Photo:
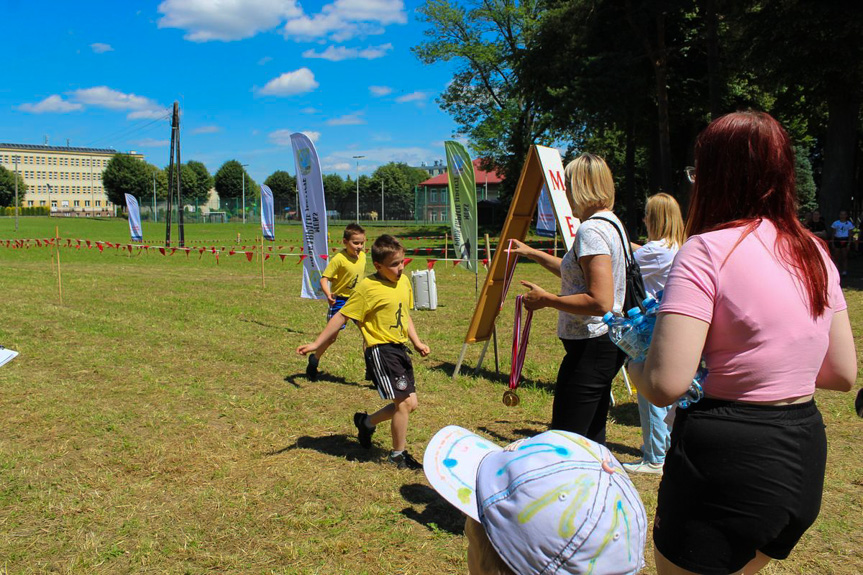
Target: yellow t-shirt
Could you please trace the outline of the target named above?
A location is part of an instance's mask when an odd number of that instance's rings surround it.
[[[358,283],[348,300],[340,311],[345,317],[357,320],[367,346],[389,343],[406,343],[409,339],[407,329],[409,314],[414,302],[410,281],[404,273],[396,284],[388,281],[375,274],[367,277]]]
[[[344,249],[328,259],[328,264],[323,272],[322,277],[330,278],[330,291],[335,296],[347,297],[351,295],[353,289],[364,276],[366,263],[366,254],[361,251],[356,258],[350,257]]]

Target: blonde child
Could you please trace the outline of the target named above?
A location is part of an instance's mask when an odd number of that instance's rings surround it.
[[[361,446],[367,449],[371,448],[371,439],[377,425],[389,420],[392,434],[392,450],[387,460],[399,468],[421,469],[422,465],[405,450],[409,414],[418,406],[412,363],[405,344],[410,341],[421,356],[428,356],[430,348],[419,339],[408,311],[414,306],[410,280],[404,274],[404,249],[395,237],[385,234],[376,239],[372,247],[372,261],[377,272],[358,283],[346,304],[336,312],[314,342],[298,347],[297,352],[303,355],[316,352],[327,342],[332,341],[350,318],[356,321],[363,335],[366,346],[365,354],[366,370],[382,398],[393,402],[370,415],[364,412],[354,413],[354,421]]]
[[[359,224],[351,223],[346,226],[343,235],[344,248],[328,260],[328,264],[322,275],[321,282],[321,288],[327,298],[329,304],[327,316],[328,321],[342,308],[356,285],[365,276],[366,256],[364,250],[366,239],[365,231]],[[331,340],[324,342],[316,352],[309,355],[306,373],[307,378],[311,381],[318,381],[318,367],[321,358],[330,345],[335,341],[336,335]]]

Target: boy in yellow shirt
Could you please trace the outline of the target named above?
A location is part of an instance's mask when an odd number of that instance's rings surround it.
[[[343,235],[344,249],[330,258],[321,278],[321,288],[327,298],[329,304],[327,316],[328,321],[342,308],[356,285],[365,276],[366,256],[364,250],[366,239],[365,231],[359,224],[351,223],[346,226]],[[316,352],[309,355],[306,371],[307,378],[311,381],[318,381],[318,367],[320,360],[324,353],[335,340],[335,336],[330,340],[324,343]]]
[[[354,414],[354,424],[357,428],[359,442],[366,449],[370,448],[372,436],[378,424],[390,419],[393,449],[387,459],[399,468],[421,469],[422,465],[405,450],[409,414],[418,406],[412,363],[405,344],[410,341],[422,357],[430,353],[430,348],[419,339],[408,311],[414,306],[410,281],[404,273],[404,249],[396,238],[385,234],[376,239],[372,248],[372,260],[377,273],[359,282],[346,304],[330,320],[325,328],[313,343],[300,346],[296,351],[303,355],[317,351],[326,342],[332,341],[350,318],[358,323],[366,344],[365,357],[367,370],[381,397],[393,402],[370,415],[361,411]]]

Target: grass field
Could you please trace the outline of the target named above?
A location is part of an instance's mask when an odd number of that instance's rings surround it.
[[[21,355],[0,370],[0,573],[122,573],[461,574],[467,572],[463,518],[428,486],[423,473],[396,470],[384,462],[390,440],[389,429],[379,429],[371,452],[358,447],[351,414],[384,405],[364,380],[359,333],[348,328],[320,363],[325,376],[315,384],[304,379],[305,360],[293,351],[316,336],[325,323],[325,305],[299,297],[301,268],[295,255],[265,261],[266,288],[261,287],[260,262],[223,254],[217,263],[211,252],[173,255],[81,246],[60,248],[64,305],[59,305],[56,266],[49,248],[11,249],[0,243],[0,343]],[[478,376],[471,375],[482,347],[470,346],[462,376],[450,379],[474,306],[474,275],[441,262],[436,265],[439,309],[412,313],[419,334],[433,349],[428,359],[414,355],[419,401],[408,432],[409,448],[419,459],[429,438],[444,425],[457,423],[502,443],[544,431],[550,418],[552,386],[563,351],[555,336],[556,314],[545,310],[535,316],[519,407],[509,409],[500,402],[509,368],[513,306],[508,305],[499,320],[501,375],[496,375],[491,349]],[[863,422],[853,412],[853,394],[817,393],[828,428],[829,462],[821,516],[788,560],[767,567],[765,573],[863,573],[863,467],[860,463]],[[0,217],[0,239],[53,237],[56,225],[61,237],[127,243],[126,221],[22,218],[16,234],[13,219]],[[639,457],[640,432],[635,401],[617,382],[608,445],[623,462]],[[185,228],[190,245],[236,248],[237,232],[248,245],[259,236],[256,226],[200,224]],[[859,284],[846,292],[858,347],[862,350],[863,302]],[[633,478],[652,520],[659,479],[639,475]],[[516,276],[556,290],[558,281],[532,263],[520,264]],[[278,226],[276,246],[299,246],[299,227]],[[444,228],[389,229],[402,236],[443,236]],[[164,226],[145,223],[145,239],[164,238]],[[407,248],[441,247],[442,240],[406,240]],[[426,269],[424,256],[415,256],[408,269]],[[852,277],[862,275],[858,259],[852,262]],[[646,573],[653,573],[651,542]]]

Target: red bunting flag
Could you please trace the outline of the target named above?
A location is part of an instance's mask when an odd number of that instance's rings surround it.
[[[158,250],[162,255],[165,255],[166,253],[166,251],[164,247],[159,247]]]
[[[431,253],[432,249],[433,248],[425,248],[426,254]]]
[[[280,254],[278,254],[282,262],[284,262],[286,255],[287,254],[278,253]]]
[[[295,246],[290,246],[289,248],[290,252],[294,252],[293,251],[295,248]]]
[[[272,254],[265,254],[265,261],[269,259],[271,255]]]
[[[455,267],[463,260],[454,260],[453,262],[453,266]]]
[[[487,258],[483,258],[482,261],[483,266],[487,267],[488,265],[488,260]]]
[[[318,256],[324,260],[327,260],[329,256],[327,255],[329,254],[322,254]]]
[[[301,262],[308,256],[304,254],[302,255],[300,255],[297,263],[299,264]]]
[[[90,240],[86,240],[87,247],[90,248],[91,248],[91,244]]]
[[[231,256],[235,255],[236,251],[232,249],[228,252],[228,255],[232,255]]]
[[[245,254],[248,261],[251,262],[254,254],[252,252],[248,251],[244,253]]]
[[[132,250],[132,246],[131,244],[127,244],[127,248],[131,255]]]
[[[413,258],[404,258],[404,266],[407,266],[412,260],[413,262]]]
[[[101,254],[103,251],[104,247],[102,243],[98,243],[97,241],[97,247]]]
[[[171,248],[170,256],[171,255],[173,255],[177,250],[177,248]]]
[[[39,239],[35,239],[36,243],[40,248],[42,245]]]
[[[199,248],[198,249],[200,254],[204,254],[203,253],[205,250],[205,248],[201,247]]]
[[[418,254],[419,248],[414,248],[413,252],[416,256],[417,252]]]
[[[427,269],[430,270],[433,268],[437,260],[435,259],[429,259],[427,262]]]

